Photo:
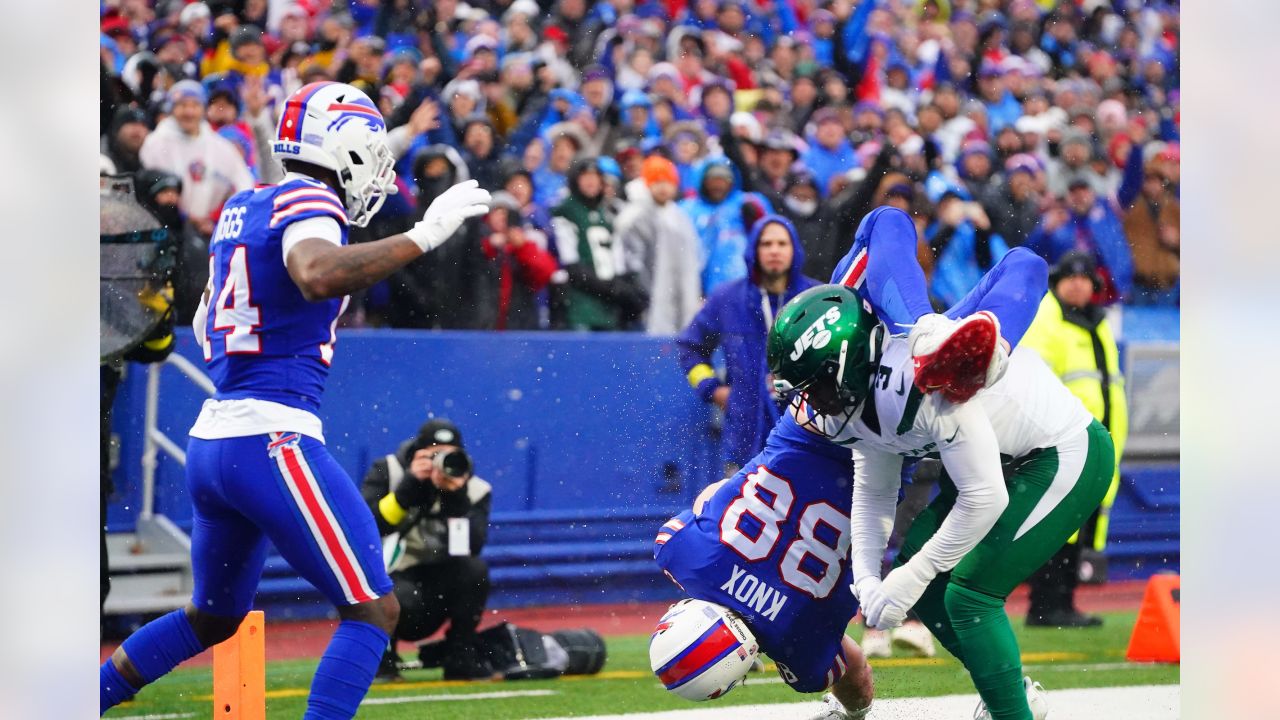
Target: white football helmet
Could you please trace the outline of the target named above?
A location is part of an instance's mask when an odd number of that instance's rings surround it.
[[[700,701],[721,697],[738,684],[749,672],[759,652],[759,646],[754,636],[738,614],[721,605],[694,599],[684,599],[672,605],[660,620],[651,637],[649,649],[651,668],[668,690],[689,700]]]
[[[364,227],[385,201],[387,195],[395,193],[394,159],[387,144],[386,123],[376,105],[360,90],[348,84],[324,81],[302,86],[287,99],[279,120],[271,155],[281,160],[294,159],[332,170],[336,173],[345,198],[348,219],[353,225]]]

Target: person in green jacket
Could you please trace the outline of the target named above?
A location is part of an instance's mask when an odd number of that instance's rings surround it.
[[[1117,345],[1103,306],[1094,301],[1101,284],[1093,258],[1085,253],[1074,251],[1065,253],[1050,273],[1050,291],[1043,299],[1037,315],[1021,344],[1034,349],[1083,405],[1111,434],[1116,452],[1116,470],[1109,489],[1099,509],[1070,541],[1032,577],[1027,626],[1089,627],[1103,624],[1100,617],[1082,614],[1075,608],[1074,593],[1080,578],[1098,579],[1105,574],[1105,548],[1110,510],[1119,487],[1119,462],[1128,433],[1127,407]]]
[[[568,172],[568,197],[553,210],[552,222],[559,259],[567,277],[563,287],[564,308],[560,323],[564,329],[602,331],[627,329],[638,321],[649,300],[639,285],[626,271],[623,247],[612,231],[612,217],[604,202],[604,179],[595,157],[576,159]]]

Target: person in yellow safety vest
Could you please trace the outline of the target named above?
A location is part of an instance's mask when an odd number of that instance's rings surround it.
[[[1044,297],[1036,317],[1020,344],[1036,350],[1065,385],[1111,433],[1116,451],[1116,473],[1101,506],[1079,532],[1031,578],[1030,605],[1026,622],[1027,626],[1089,627],[1103,624],[1100,617],[1082,614],[1075,608],[1074,595],[1083,562],[1097,572],[1106,542],[1110,510],[1119,486],[1119,462],[1128,432],[1127,405],[1117,345],[1103,307],[1096,302],[1101,285],[1094,259],[1086,253],[1075,251],[1064,254],[1049,275],[1050,292]]]

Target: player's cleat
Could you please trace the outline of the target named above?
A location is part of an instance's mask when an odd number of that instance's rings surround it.
[[[1048,717],[1049,709],[1047,694],[1042,686],[1028,677],[1024,677],[1023,682],[1029,706],[1034,720],[1044,720]],[[984,703],[980,700],[974,712],[974,720],[991,720],[991,716]]]
[[[892,652],[891,638],[888,632],[867,627],[859,644],[866,658],[891,658]]]
[[[993,313],[981,311],[957,321],[935,314],[921,316],[908,335],[915,371],[914,385],[923,393],[941,392],[949,401],[965,402],[980,390],[997,382],[1007,368],[1009,351],[1006,343],[1000,336],[999,322]]]
[[[933,637],[924,624],[913,620],[908,620],[904,625],[891,631],[892,644],[896,648],[916,657],[930,658],[936,656],[936,648]]]
[[[1047,627],[1070,628],[1095,627],[1103,625],[1103,619],[1098,616],[1084,614],[1074,610],[1068,610],[1043,613],[1028,613],[1026,625],[1030,627]]]
[[[823,709],[817,714],[813,716],[808,720],[863,720],[869,716],[871,705],[855,711],[848,711],[832,693],[826,693],[823,698]]]

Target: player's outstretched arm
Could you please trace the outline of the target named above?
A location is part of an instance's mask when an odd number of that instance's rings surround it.
[[[491,196],[472,179],[452,186],[433,201],[420,221],[406,233],[367,243],[339,246],[322,239],[309,239],[300,241],[290,249],[286,262],[289,274],[307,299],[311,301],[340,297],[373,285],[426,252],[436,248],[454,234],[466,219],[488,213]]]
[[[908,610],[913,606],[936,576],[951,569],[987,535],[1007,506],[1009,499],[1004,483],[997,437],[985,412],[975,403],[952,404],[932,422],[933,439],[941,446],[940,453],[943,464],[957,491],[957,499],[937,531],[910,560],[889,573],[870,599],[860,596],[868,623],[881,631],[902,624]]]
[[[898,455],[870,448],[852,450],[855,467],[851,514],[851,570],[856,586],[868,581],[879,581],[882,561],[892,529],[901,479],[902,458]]]
[[[384,239],[355,245],[337,246],[328,241],[314,238],[300,241],[290,249],[286,262],[289,274],[308,302],[341,297],[373,285],[421,255],[423,251],[405,235],[396,235]]]

